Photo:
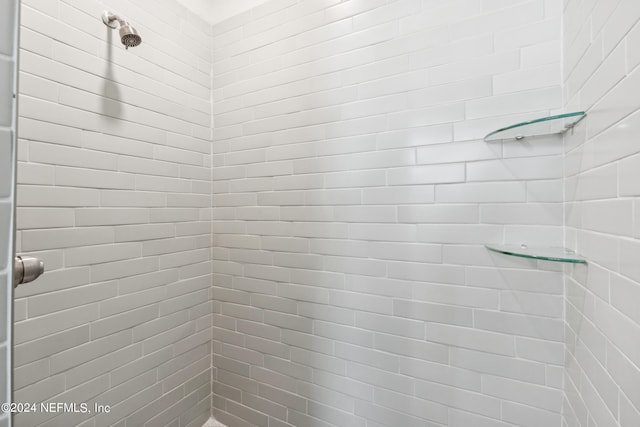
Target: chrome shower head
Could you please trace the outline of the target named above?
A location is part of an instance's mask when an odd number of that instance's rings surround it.
[[[119,25],[119,32],[122,44],[123,44],[127,50],[130,47],[135,47],[141,44],[142,39],[134,27],[130,25],[127,21],[120,17],[105,10],[102,15],[102,20],[104,24],[113,29],[118,28]]]
[[[124,45],[127,50],[130,47],[135,47],[141,44],[142,40],[140,36],[132,25],[127,24],[120,27],[119,32],[122,44]]]

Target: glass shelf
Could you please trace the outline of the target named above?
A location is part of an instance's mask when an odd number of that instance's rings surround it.
[[[586,260],[580,257],[572,250],[560,247],[531,247],[526,245],[506,244],[488,244],[484,246],[490,250],[502,254],[526,258],[559,262],[586,264]]]
[[[564,114],[551,116],[516,124],[503,128],[499,129],[488,134],[483,139],[487,142],[492,141],[514,139],[519,141],[527,137],[563,133],[569,129],[573,128],[576,124],[586,116],[586,112],[574,112]]]

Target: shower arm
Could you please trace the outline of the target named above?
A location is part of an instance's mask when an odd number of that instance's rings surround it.
[[[104,24],[113,29],[117,29],[119,24],[120,27],[130,24],[126,20],[122,18],[118,15],[109,13],[108,11],[104,11],[102,15],[102,20]]]

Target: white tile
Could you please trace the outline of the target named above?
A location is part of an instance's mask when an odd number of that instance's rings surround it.
[[[81,189],[75,188],[74,189],[62,187],[19,185],[17,196],[17,204],[20,206],[43,207],[69,207],[92,206],[98,206],[100,202],[99,190],[92,188]]]
[[[411,263],[407,262],[394,262],[388,264],[388,275],[393,278],[423,282],[424,281],[437,283],[464,284],[464,269],[454,266],[439,264]]]
[[[390,205],[410,204],[433,203],[434,199],[434,187],[427,185],[418,185],[414,186],[400,186],[386,187],[368,188],[362,190],[362,203],[367,205],[392,204]]]
[[[620,272],[626,276],[631,278],[637,282],[640,278],[640,270],[634,261],[634,255],[638,249],[640,243],[636,239],[628,241],[624,240],[620,241]]]
[[[617,201],[609,201],[587,202],[581,204],[582,220],[581,228],[603,233],[630,236],[633,231],[632,206],[631,201],[621,200]]]
[[[408,107],[415,108],[434,106],[456,102],[484,98],[493,95],[493,87],[492,80],[488,77],[481,77],[452,83],[430,86],[424,89],[413,91],[408,95]],[[433,60],[434,51],[429,51],[425,58],[429,60]],[[452,46],[446,45],[440,48],[450,54]],[[476,50],[476,54],[480,53]]]
[[[472,311],[467,308],[454,307],[443,305],[399,300],[394,302],[394,314],[397,316],[437,323],[441,323],[453,325],[472,326]]]
[[[635,2],[627,0],[622,0],[609,18],[602,30],[604,43],[604,51],[606,55],[613,50],[633,26],[636,25],[637,21],[636,17],[640,14],[640,10]]]
[[[521,54],[521,67],[534,67],[554,63],[561,59],[560,52],[562,44],[561,39],[524,47],[520,50]]]
[[[561,105],[561,90],[557,87],[542,89],[503,95],[476,101],[469,101],[466,106],[466,117],[470,119],[487,117],[547,109],[559,108]]]
[[[527,203],[525,204],[483,204],[480,208],[479,218],[481,223],[498,224],[521,224],[544,225],[562,225],[563,221],[563,212],[562,205],[558,203],[541,204],[533,203]]]
[[[310,252],[321,254],[340,256],[367,257],[369,245],[365,242],[352,240],[338,239],[313,239],[309,244]]]
[[[583,106],[588,109],[608,91],[623,79],[627,73],[626,66],[626,53],[623,44],[612,52],[600,65],[591,78],[584,86],[581,90],[581,101]]]
[[[639,108],[640,104],[634,100],[625,95],[634,91],[640,84],[640,70],[636,69],[618,84],[614,87],[599,100],[595,109],[591,112],[589,121],[585,123],[587,127],[587,132],[589,136],[594,136],[613,125]]]
[[[636,50],[632,47],[636,45],[640,36],[640,28],[636,24],[630,32],[627,37],[626,45],[627,53],[626,51],[627,58],[627,62],[628,72],[634,69],[640,62],[640,58]]]
[[[631,423],[631,424],[636,423],[640,420],[640,413],[634,405],[624,395],[621,395],[620,412],[620,420],[623,425]]]
[[[454,36],[463,37],[479,33],[483,27],[495,28],[496,30],[500,30],[504,28],[523,27],[532,22],[541,20],[544,14],[544,5],[540,2],[526,3],[517,5],[511,8],[500,9],[493,11],[488,11],[486,14],[478,16],[460,23],[456,25],[457,34]]]
[[[86,248],[73,248],[65,250],[65,262],[67,266],[78,266],[95,264],[138,257],[141,255],[141,245],[137,243],[122,244],[101,246],[93,246]]]
[[[145,209],[111,208],[85,208],[85,209],[75,209],[75,224],[80,227],[91,226],[123,225],[143,223],[149,223],[149,211]]]
[[[479,311],[475,313],[474,324],[477,328],[485,330],[541,339],[553,341],[562,341],[563,337],[563,322],[559,319],[544,318],[527,315],[504,313],[497,313],[486,311]]]
[[[547,179],[559,178],[562,174],[562,158],[558,156],[549,157],[509,159],[503,160],[491,160],[476,162],[467,165],[467,180],[472,181],[520,180]]]
[[[37,208],[17,208],[16,225],[17,228],[23,230],[28,229],[51,228],[56,228],[73,227],[75,224],[75,215],[73,209],[59,209]]]
[[[560,64],[555,63],[538,67],[515,71],[510,73],[499,74],[494,77],[494,90],[496,94],[500,94],[517,92],[543,88],[551,86],[557,85],[560,77]]]
[[[640,194],[640,189],[638,186],[636,178],[637,174],[637,165],[640,160],[640,156],[635,155],[622,160],[619,164],[618,175],[618,184],[621,197],[622,196],[635,196]]]
[[[376,278],[351,275],[347,277],[345,284],[345,288],[351,291],[377,295],[399,297],[410,298],[412,294],[411,286],[410,282],[406,282],[402,281],[384,278]]]
[[[387,169],[387,181],[389,185],[404,185],[427,184],[464,182],[465,177],[464,164],[449,164],[447,165],[440,165],[418,166],[412,167]]]
[[[333,209],[333,219],[340,222],[349,222],[366,223],[370,222],[377,223],[383,223],[396,222],[396,208],[392,206],[366,206],[338,206]]]
[[[425,335],[424,326],[420,321],[399,318],[395,316],[390,316],[368,313],[357,313],[355,321],[355,326],[368,331],[380,332],[401,337],[407,337],[417,339],[423,339]]]
[[[638,291],[638,284],[631,280],[615,275],[612,277],[611,296],[611,302],[613,306],[629,317],[637,322],[640,320],[638,317],[636,309],[636,303],[637,299],[634,298]]]
[[[394,95],[382,96],[371,99],[344,104],[341,109],[341,117],[344,119],[350,119],[354,118],[372,116],[381,114],[390,113],[407,108],[407,104],[406,95],[402,94],[392,94]]]
[[[406,147],[451,142],[453,138],[453,128],[451,124],[436,125],[396,130],[388,132],[381,132],[376,135],[377,147],[380,149],[387,149],[401,147]]]
[[[589,408],[589,417],[597,421],[594,421],[601,424],[616,424],[615,416],[607,407],[593,385],[587,380],[582,388],[581,394],[587,407]]]
[[[575,96],[595,72],[603,61],[602,42],[602,36],[592,39],[589,26],[585,26],[578,38],[575,49],[571,49],[571,53],[567,54],[564,59],[565,65],[565,69],[570,73],[566,79],[566,91],[569,97]],[[585,110],[581,103],[579,108]]]
[[[389,115],[389,130],[395,130],[426,126],[439,125],[449,123],[462,121],[465,117],[465,107],[463,103],[451,103],[433,107],[428,107],[417,110],[409,110],[396,113]]]
[[[449,144],[440,144],[417,148],[417,164],[437,164],[444,163],[467,162],[499,158],[501,155],[501,149],[500,145],[485,144],[484,142],[474,141],[468,142],[456,142]]]
[[[330,271],[353,274],[361,274],[367,276],[383,276],[385,269],[385,264],[382,260],[360,259],[350,259],[342,257],[325,257],[324,262],[325,268]]]
[[[524,225],[507,225],[504,230],[505,242],[520,242],[534,246],[556,246],[561,247],[563,243],[563,228],[560,226]]]
[[[383,167],[389,167],[409,165],[415,164],[415,156],[413,150],[404,149],[394,150],[368,152],[338,156],[323,157],[298,160],[294,162],[294,172],[298,174],[366,169],[375,169]]]
[[[413,286],[414,299],[418,300],[451,305],[455,306],[470,307],[493,309],[498,307],[498,294],[495,290],[471,288],[464,286],[457,286],[427,283],[415,283]]]
[[[473,58],[451,63],[447,63],[433,68],[429,70],[429,80],[431,84],[443,84],[470,79],[480,75],[492,75],[500,72],[504,72],[516,70],[519,64],[519,59],[517,53],[513,52],[508,52],[491,55],[486,55],[479,58]]]
[[[482,13],[482,6],[479,2],[463,0],[444,4],[435,2],[431,2],[425,5],[426,7],[423,13],[416,15],[411,19],[407,19],[405,32],[412,32],[424,28],[429,28],[445,24],[451,24],[463,21],[471,17]],[[454,11],[460,12],[457,15]]]
[[[525,383],[509,379],[492,376],[485,376],[483,379],[483,390],[489,395],[497,397],[508,397],[514,401],[525,404],[540,409],[544,409],[552,412],[559,413],[561,408],[562,398],[560,390],[551,390],[539,385]]]
[[[527,182],[527,202],[539,202],[543,203],[548,202],[562,202],[564,197],[564,191],[561,179],[555,180],[539,180]]]
[[[620,244],[615,237],[584,231],[580,231],[577,236],[577,252],[586,258],[590,259],[608,269],[616,271],[619,267],[620,257],[621,257]]]
[[[503,237],[503,228],[498,225],[472,224],[419,224],[417,237],[419,241],[428,243],[471,244],[496,243],[501,241]]]
[[[568,200],[590,200],[605,199],[615,197],[617,193],[618,179],[618,170],[617,165],[610,164],[597,168],[593,168],[573,178],[565,179],[565,190]]]
[[[427,73],[423,70],[406,72],[394,74],[390,77],[386,77],[369,82],[361,83],[358,88],[359,98],[364,99],[375,98],[389,94],[405,92],[422,88],[427,84],[428,80]],[[405,67],[409,66],[405,63]]]
[[[386,171],[382,169],[375,169],[377,170],[351,171],[339,172],[324,174],[324,186],[327,188],[348,188],[371,187],[378,187],[386,184]]]
[[[530,293],[510,291],[504,291],[500,293],[500,310],[505,312],[530,314],[539,316],[555,318],[557,319],[562,317],[563,309],[563,300],[561,296],[557,295],[545,295],[537,293]]]
[[[495,426],[502,427],[508,425],[500,422],[494,419],[474,414],[467,412],[454,409],[450,409],[450,425],[453,427],[462,427],[472,425],[479,427],[491,427]]]
[[[509,402],[508,401],[503,409],[503,419],[508,422],[530,427],[534,427],[540,425],[554,425],[561,422],[561,415],[557,413],[535,408],[531,406],[521,405]]]
[[[496,33],[495,47],[496,51],[506,51],[518,48],[522,48],[547,42],[551,40],[559,40],[561,37],[561,29],[562,25],[559,13],[551,19],[538,21],[528,25],[519,26],[515,29],[500,31]],[[556,79],[561,78],[558,72]]]
[[[394,243],[370,242],[368,252],[370,257],[391,260],[401,260],[419,262],[439,262],[442,258],[442,248],[438,245],[409,244],[403,243]]]
[[[451,365],[457,367],[467,369],[485,374],[494,375],[499,375],[502,377],[534,384],[545,384],[545,367],[543,364],[529,361],[517,360],[508,356],[486,353],[473,350],[459,349],[451,349]]]
[[[46,165],[39,165],[22,163],[18,169],[18,176],[17,181],[24,184],[45,185],[54,185],[54,166]]]
[[[16,345],[47,336],[91,322],[98,319],[97,304],[88,304],[79,306],[68,310],[26,320],[15,326],[16,339]]]
[[[498,419],[500,415],[500,401],[496,398],[463,388],[457,387],[452,387],[432,382],[424,382],[420,381],[416,383],[416,395],[424,399],[444,404],[470,412]]]
[[[349,238],[362,240],[375,241],[415,242],[417,238],[417,229],[415,225],[393,224],[382,224],[378,225],[370,224],[348,224]]]
[[[508,335],[484,331],[476,329],[451,325],[439,324],[430,324],[427,328],[427,340],[447,345],[453,348],[464,348],[482,351],[489,353],[500,354],[507,356],[513,356],[515,353],[515,342],[513,337]]]
[[[417,399],[404,394],[389,392],[384,388],[392,388],[387,386],[377,391],[375,402],[384,407],[394,409],[404,414],[410,415],[441,423],[446,421],[448,418],[446,406],[420,399]],[[407,391],[407,387],[403,390],[398,390],[402,393]]]
[[[133,175],[113,172],[101,171],[86,169],[62,167],[57,167],[55,173],[56,184],[62,186],[78,186],[88,188],[128,189],[135,189],[135,179]]]
[[[501,183],[491,182],[485,183],[471,183],[438,185],[436,188],[436,202],[449,203],[458,203],[487,202],[491,203],[510,202],[522,202],[526,200],[526,185],[522,182],[505,182]]]

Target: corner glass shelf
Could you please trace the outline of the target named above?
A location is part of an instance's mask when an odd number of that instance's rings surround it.
[[[484,137],[484,141],[488,142],[493,141],[514,139],[518,141],[522,140],[527,137],[555,134],[561,134],[572,128],[587,115],[583,111],[551,116],[516,124],[496,130],[488,134]]]
[[[533,246],[510,244],[488,244],[484,246],[490,250],[499,253],[507,255],[533,259],[560,262],[579,264],[587,264],[586,260],[580,257],[572,250],[560,247],[551,247]]]

